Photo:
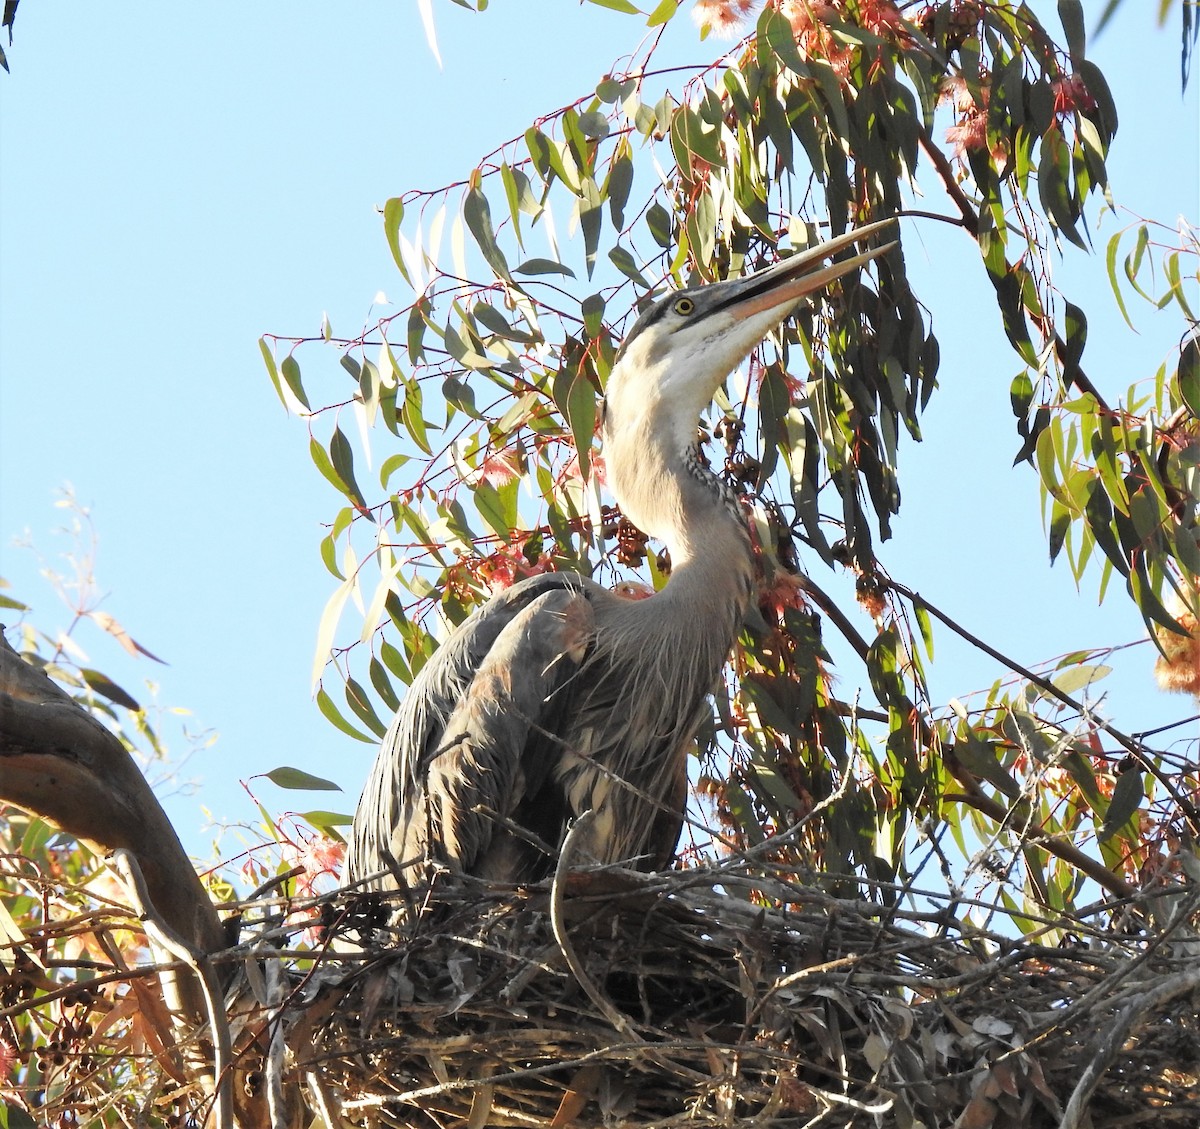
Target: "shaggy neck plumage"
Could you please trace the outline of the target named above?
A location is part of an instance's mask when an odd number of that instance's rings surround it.
[[[677,416],[671,420],[660,401],[627,419],[609,417],[605,424],[605,451],[609,485],[624,515],[642,530],[664,542],[671,556],[672,574],[667,586],[652,599],[666,612],[691,618],[692,623],[711,623],[714,614],[727,614],[732,618],[721,644],[726,653],[739,626],[751,589],[752,557],[748,531],[735,494],[703,464],[694,441],[697,420],[695,416],[684,426]]]

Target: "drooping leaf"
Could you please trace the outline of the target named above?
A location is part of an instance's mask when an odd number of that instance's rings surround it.
[[[135,698],[100,671],[88,668],[81,668],[79,672],[87,686],[96,693],[116,704],[133,711],[138,711],[142,708]]]
[[[288,766],[281,766],[263,774],[279,787],[290,790],[323,790],[342,791],[340,785],[321,777],[310,774],[302,770]]]
[[[1126,826],[1139,809],[1144,796],[1144,785],[1141,772],[1134,767],[1117,776],[1115,787],[1098,837],[1103,843]]]
[[[563,275],[572,278],[576,277],[570,268],[559,262],[547,258],[535,257],[526,260],[513,269],[513,273],[531,276],[554,274]]]
[[[506,260],[496,241],[488,200],[480,188],[472,185],[468,188],[463,205],[463,214],[466,224],[488,264],[498,277],[508,281],[511,277]]]
[[[383,212],[385,236],[394,261],[403,276],[408,281],[408,271],[403,259],[399,242],[399,229],[403,219],[404,209],[402,200],[397,197],[386,201]]]
[[[284,380],[295,399],[307,409],[310,409],[310,405],[302,385],[299,365],[290,353],[281,363],[279,367]]]
[[[1200,339],[1193,335],[1186,340],[1181,351],[1176,378],[1181,400],[1196,417],[1200,418]]]
[[[370,744],[375,743],[376,738],[364,734],[343,717],[325,690],[321,687],[317,694],[317,704],[322,715],[341,732],[359,741]]]

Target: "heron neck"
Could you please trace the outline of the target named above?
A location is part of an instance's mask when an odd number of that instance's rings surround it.
[[[671,556],[672,572],[670,582],[659,595],[667,602],[689,598],[719,600],[740,610],[749,601],[753,563],[749,533],[736,494],[704,465],[696,448],[649,442],[646,434],[613,432],[607,436],[606,457],[609,485],[624,515],[642,530],[664,542]]]

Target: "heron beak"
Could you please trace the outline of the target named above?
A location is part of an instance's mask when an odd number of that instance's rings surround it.
[[[710,311],[727,310],[740,320],[775,308],[789,305],[884,254],[897,244],[894,240],[839,261],[822,266],[829,257],[840,251],[895,225],[896,219],[886,219],[849,231],[829,241],[791,256],[769,268],[732,282],[729,294]]]

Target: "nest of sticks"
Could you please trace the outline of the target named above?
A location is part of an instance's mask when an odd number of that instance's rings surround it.
[[[1154,1122],[1162,1128],[1200,1126],[1200,892],[1183,883],[1158,896],[1157,919],[1173,904],[1166,928],[1150,929],[1149,903],[1111,910],[1104,926],[1077,921],[1054,947],[963,926],[963,905],[923,895],[929,910],[835,898],[758,862],[728,861],[655,875],[610,869],[573,872],[537,887],[503,888],[466,879],[436,881],[421,906],[399,906],[380,896],[345,892],[308,902],[269,897],[239,905],[240,943],[207,961],[229,985],[217,1024],[193,1044],[174,1045],[170,1019],[153,984],[164,964],[121,962],[114,938],[137,928],[136,916],[111,904],[6,942],[0,962],[0,1017],[35,1019],[19,1037],[23,1062],[39,1061],[20,1102],[42,1124],[240,1125],[389,1127],[762,1125],[964,1129],[1112,1129]],[[35,958],[50,939],[74,934],[107,937],[115,967],[39,968]]]
[[[342,897],[339,920],[367,939],[359,950],[327,956],[278,1009],[287,1050],[286,1076],[304,1080],[304,1103],[322,1109],[329,1124],[418,1127],[752,1125],[1031,1127],[1170,1125],[1200,1125],[1200,944],[1194,938],[1196,898],[1165,935],[1127,928],[1048,947],[959,930],[950,911],[924,915],[830,897],[783,879],[726,864],[656,875],[597,870],[548,887],[503,890],[471,882],[436,886],[419,912],[410,910],[399,925],[376,927],[391,912],[373,896]]]

